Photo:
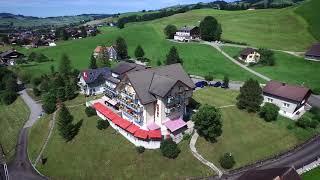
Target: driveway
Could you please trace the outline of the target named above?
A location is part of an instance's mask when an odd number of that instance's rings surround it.
[[[47,178],[41,175],[35,170],[30,161],[27,153],[28,133],[29,128],[38,120],[38,116],[42,113],[42,109],[41,105],[37,103],[27,94],[26,90],[23,90],[19,92],[20,96],[24,101],[26,103],[30,110],[30,115],[28,120],[20,131],[18,141],[16,146],[16,150],[15,159],[11,162],[8,165],[10,180],[38,180],[47,179]]]

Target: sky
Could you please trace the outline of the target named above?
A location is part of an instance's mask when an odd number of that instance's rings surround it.
[[[196,3],[200,1],[203,2],[210,2],[215,0],[0,0],[0,12],[5,12],[9,13],[26,15],[31,16],[45,17],[52,16],[75,15],[87,13],[108,14],[139,11],[144,9],[149,10],[157,9],[174,5]],[[226,0],[231,1],[233,0]]]

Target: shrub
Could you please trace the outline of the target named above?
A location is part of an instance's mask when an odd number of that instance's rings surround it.
[[[99,130],[103,130],[108,128],[109,124],[110,123],[106,120],[98,120],[97,122],[97,126],[96,126]]]
[[[140,154],[142,154],[145,150],[146,149],[142,146],[137,146],[139,147],[136,147],[137,152]]]
[[[213,80],[213,76],[212,73],[208,73],[210,74],[205,75],[205,77],[204,77],[206,81],[212,81]]]
[[[96,110],[94,108],[90,107],[86,107],[85,112],[87,115],[89,117],[97,115]]]
[[[171,139],[165,139],[167,140],[163,140],[160,145],[160,149],[163,156],[173,159],[177,157],[181,151],[180,150],[175,142]]]
[[[294,129],[294,125],[293,124],[289,124],[288,126],[287,124],[287,129],[290,130]]]
[[[45,113],[46,112],[48,114],[53,114],[51,113],[55,112],[56,108],[56,104],[53,102],[46,102],[48,103],[44,103],[42,106]]]
[[[222,168],[223,167],[225,169],[230,169],[234,166],[235,162],[234,158],[231,153],[225,153],[224,155],[220,157],[219,162]]]
[[[276,120],[278,116],[278,112],[280,108],[277,106],[273,104],[269,103],[265,103],[265,104],[261,109],[259,114],[261,118],[262,118],[266,121],[268,122],[273,121],[275,121]]]
[[[296,125],[299,127],[306,129],[307,128],[316,128],[319,123],[316,119],[314,119],[307,117],[304,116],[302,117],[296,121]]]
[[[4,92],[1,96],[1,100],[3,104],[8,105],[12,104],[17,98],[18,96],[16,92],[11,91],[8,91]]]
[[[39,97],[41,95],[41,91],[37,88],[33,88],[33,94],[37,97]]]
[[[185,133],[183,136],[183,140],[189,140],[191,137],[192,136],[188,133]]]
[[[39,77],[35,77],[31,79],[31,81],[32,85],[36,87],[37,86],[42,82],[42,79]]]

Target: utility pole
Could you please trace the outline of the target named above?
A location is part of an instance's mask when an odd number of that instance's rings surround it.
[[[5,175],[6,180],[9,180],[10,179],[9,176],[8,168],[6,163],[4,150],[2,145],[0,142],[0,164],[3,164]]]

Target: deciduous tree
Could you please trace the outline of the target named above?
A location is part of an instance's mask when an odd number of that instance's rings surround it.
[[[201,21],[200,26],[200,33],[201,39],[207,41],[211,41],[220,40],[220,39],[222,32],[221,26],[215,18],[211,16],[207,16]]]
[[[167,25],[164,30],[164,32],[167,38],[169,39],[173,39],[175,34],[177,31],[177,27],[173,25],[169,24],[171,25]]]

